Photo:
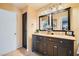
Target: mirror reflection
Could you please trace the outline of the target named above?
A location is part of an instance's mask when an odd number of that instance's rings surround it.
[[[69,27],[68,22],[69,20],[68,15],[69,17],[68,13],[68,10],[64,10],[64,11],[57,12],[52,14],[51,16],[52,20],[51,19],[52,23],[53,30],[69,30],[68,25]]]
[[[45,16],[40,16],[39,19],[39,24],[40,26],[39,25],[40,30],[47,30],[49,23],[49,16],[47,15],[43,15]]]
[[[65,31],[69,31],[70,29],[70,7],[62,10],[60,10],[56,11],[47,15],[45,15],[39,16],[39,30],[47,30],[49,28],[53,30],[54,32],[54,30],[58,30],[63,31],[64,30]],[[51,22],[51,23],[50,24],[50,22]],[[49,25],[50,25],[50,26],[49,27]]]

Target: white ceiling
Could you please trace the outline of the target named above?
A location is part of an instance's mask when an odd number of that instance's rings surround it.
[[[14,6],[20,9],[24,8],[25,7],[30,6],[34,8],[34,9],[38,9],[43,7],[49,4],[50,3],[13,3]]]

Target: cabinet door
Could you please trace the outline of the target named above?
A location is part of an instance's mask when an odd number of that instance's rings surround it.
[[[51,38],[51,40],[50,40],[52,44],[51,43],[52,48],[52,52],[51,52],[53,56],[58,56],[58,39],[56,38]]]
[[[59,39],[58,42],[58,56],[67,56],[67,44],[64,44],[67,42],[63,40],[65,39],[61,40],[63,39]]]
[[[39,44],[40,40],[39,42],[38,37],[37,35],[36,46],[36,52],[37,52],[39,48]]]
[[[43,37],[42,36],[38,36],[36,42],[36,50],[40,53],[44,52],[43,51]]]
[[[68,56],[73,55],[73,42],[69,40],[66,40],[62,39],[64,40],[59,40],[58,47],[58,56]]]
[[[46,55],[47,55],[47,47],[48,49],[47,44],[48,37],[44,37],[43,40],[43,54]]]
[[[69,43],[67,47],[67,55],[69,56],[73,56],[74,54],[74,42],[73,41],[69,41]]]
[[[67,51],[67,55],[69,56],[73,56],[74,54],[74,49],[73,45],[74,47],[73,43],[71,44],[66,48],[68,48]]]
[[[39,52],[40,41],[37,39],[36,42],[36,51]]]
[[[57,43],[54,43],[53,48],[53,56],[57,56],[58,54],[58,47]]]
[[[49,45],[48,44],[47,53],[48,56],[53,56],[53,46]],[[50,44],[50,43],[49,42],[49,44]]]
[[[42,39],[39,43],[39,49],[38,47],[39,52],[43,54],[43,44]]]
[[[32,51],[36,51],[36,42],[37,38],[36,37],[38,36],[34,35],[32,37]]]
[[[58,56],[67,56],[67,47],[59,44],[58,47]]]
[[[50,40],[52,40],[50,37],[47,42],[47,55],[52,56],[54,55],[53,46],[54,46],[54,42]]]

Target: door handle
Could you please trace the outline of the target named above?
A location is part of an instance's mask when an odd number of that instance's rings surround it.
[[[13,34],[16,35],[16,33]]]

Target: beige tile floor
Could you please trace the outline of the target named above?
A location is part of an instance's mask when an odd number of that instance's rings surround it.
[[[39,56],[39,54],[33,52],[29,52],[25,49],[24,48],[20,48],[15,51],[13,51],[2,56]]]
[[[30,52],[28,51],[24,48],[20,48],[16,50],[11,52],[4,55],[2,56],[43,56],[41,55],[31,51]],[[78,48],[77,55],[78,57],[79,55],[79,50]]]

